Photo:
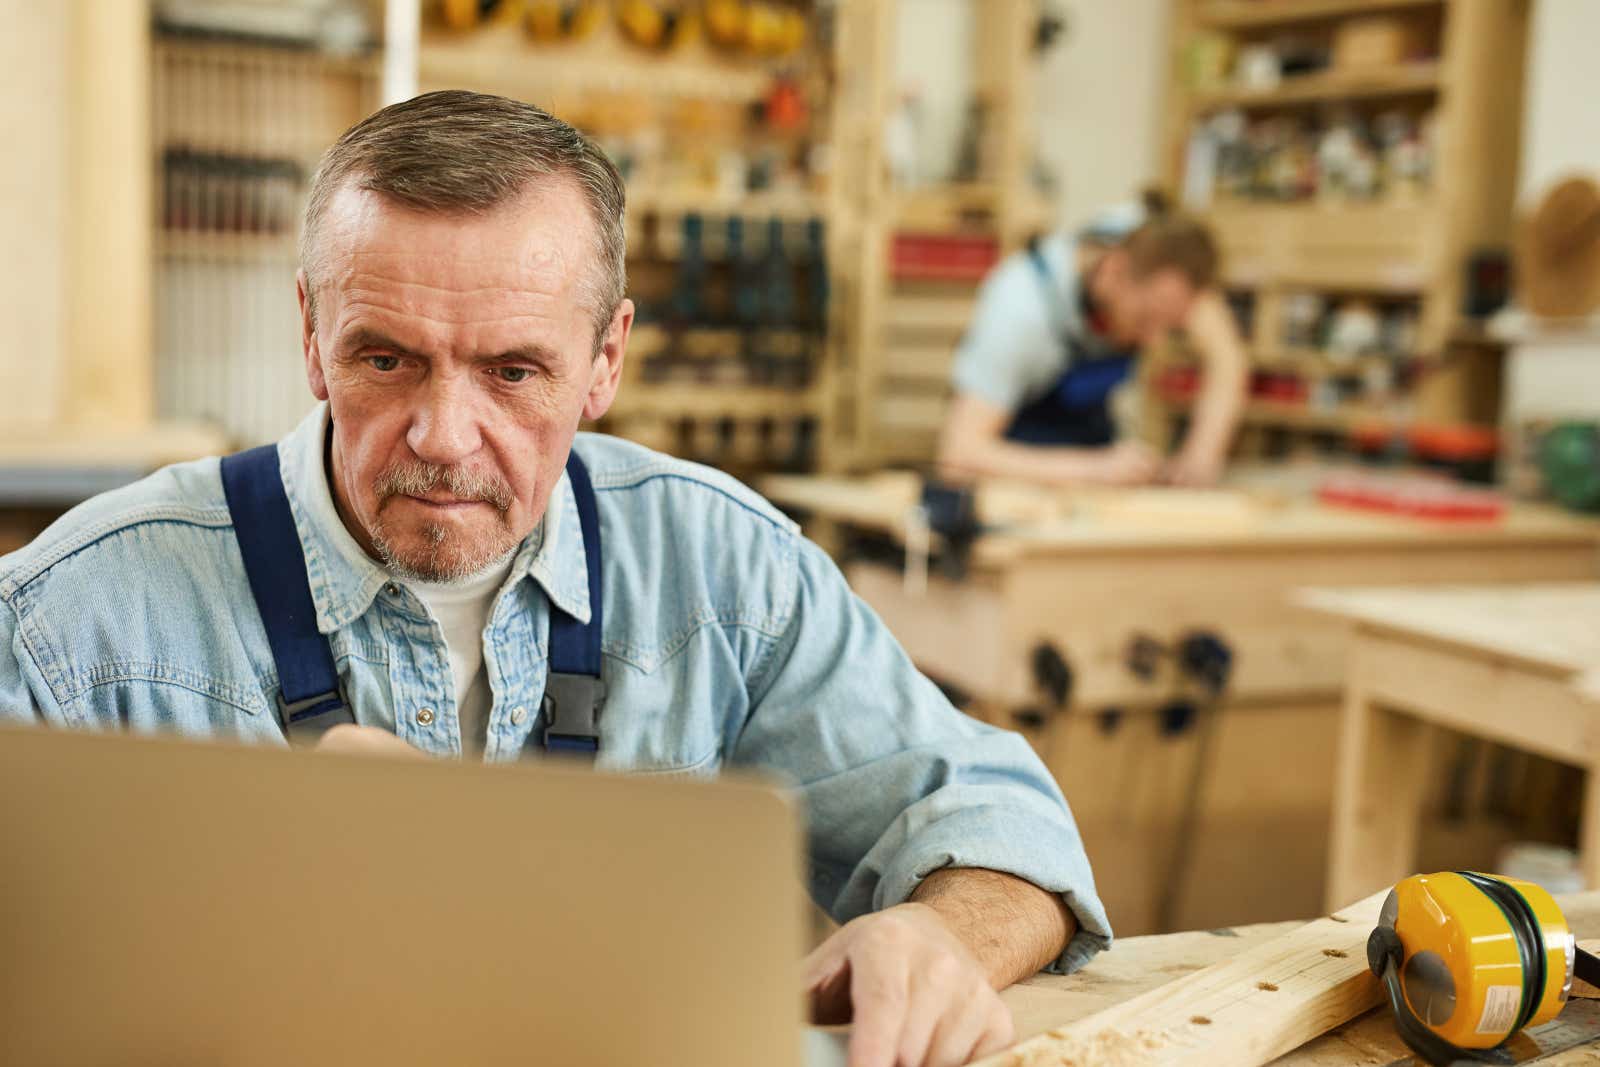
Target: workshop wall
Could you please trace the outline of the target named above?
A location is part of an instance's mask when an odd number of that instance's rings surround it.
[[[1058,219],[1068,227],[1081,224],[1104,205],[1121,201],[1159,174],[1160,133],[1169,44],[1170,4],[1165,0],[1073,0],[1060,6],[1068,22],[1061,44],[1046,55],[1035,78],[1039,156],[1056,178]],[[927,180],[941,179],[956,154],[973,81],[970,42],[976,8],[969,0],[911,0],[900,7],[895,45],[899,92],[915,94],[920,102],[918,161]]]
[[[1554,180],[1576,170],[1600,172],[1600,110],[1594,103],[1600,96],[1600,70],[1595,63],[1595,42],[1600,40],[1600,5],[1590,0],[1539,0],[1533,10],[1527,70],[1523,149],[1519,187],[1521,204],[1528,205]]]

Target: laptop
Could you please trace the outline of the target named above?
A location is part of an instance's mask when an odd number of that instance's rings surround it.
[[[294,1065],[666,1065],[790,1067],[839,1059],[839,1037],[803,1028],[797,969],[804,947],[797,815],[782,792],[750,782],[696,782],[607,775],[543,763],[504,767],[395,761],[113,735],[10,729],[0,736],[0,1064],[246,1067]]]

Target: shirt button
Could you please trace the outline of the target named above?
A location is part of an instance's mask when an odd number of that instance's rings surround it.
[[[394,583],[385,584],[384,590],[387,595],[391,597],[397,597],[399,594],[399,589]]]
[[[525,707],[519,705],[514,708],[511,715],[511,720],[514,725],[521,725],[527,720],[527,712]]]
[[[427,727],[432,725],[434,721],[435,715],[432,709],[424,707],[418,710],[416,714],[416,722],[423,727]]]

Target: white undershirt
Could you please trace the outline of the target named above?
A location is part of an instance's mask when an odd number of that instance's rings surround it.
[[[404,582],[424,603],[443,629],[454,688],[463,754],[481,757],[486,747],[488,722],[493,696],[483,661],[483,636],[498,593],[514,562],[514,556],[508,556],[503,562],[476,576],[456,582],[438,583],[410,580]]]

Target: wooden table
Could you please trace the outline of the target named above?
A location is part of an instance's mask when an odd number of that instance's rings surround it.
[[[848,531],[837,543],[851,586],[875,609],[925,673],[972,696],[969,712],[1014,729],[1020,710],[1042,725],[1027,732],[1073,805],[1115,926],[1127,934],[1155,932],[1162,910],[1174,929],[1292,917],[1322,908],[1337,729],[1348,632],[1343,623],[1296,608],[1290,594],[1305,585],[1592,580],[1600,575],[1600,524],[1548,508],[1513,507],[1501,522],[1445,524],[1333,509],[1315,503],[1305,474],[1281,469],[1247,472],[1219,491],[1145,490],[1054,492],[986,484],[979,491],[979,514],[994,528],[973,543],[963,580],[931,574],[920,589],[892,562],[849,562],[851,541],[864,535],[903,546],[920,483],[913,476],[767,479],[759,487],[780,505]],[[1138,637],[1168,649],[1195,630],[1212,632],[1233,651],[1234,672],[1210,735],[1173,714],[1173,698],[1195,695],[1168,656],[1148,678],[1130,671],[1127,654]],[[1162,900],[1195,767],[1207,767],[1191,857],[1176,905]],[[1037,681],[1032,658],[1042,644],[1059,651],[1074,675],[1073,698],[1061,708]]]
[[[1413,870],[1424,781],[1428,778],[1432,730],[1442,727],[1583,768],[1586,772],[1579,843],[1580,864],[1587,886],[1600,885],[1600,606],[1600,583],[1424,589],[1307,590],[1300,601],[1326,614],[1354,622],[1349,674],[1342,714],[1327,889],[1329,900],[1346,900],[1371,892]]]
[[[1019,1040],[1065,1025],[1251,948],[1298,927],[1295,921],[1123,939],[1073,977],[1039,975],[1002,994],[1013,1014]],[[1410,1055],[1394,1031],[1387,1009],[1380,1007],[1276,1060],[1283,1067],[1328,1067],[1353,1064],[1394,1064]],[[1600,891],[1559,897],[1563,911],[1580,939],[1600,938]],[[1596,1062],[1594,1045],[1561,1053],[1542,1062],[1558,1067]]]

